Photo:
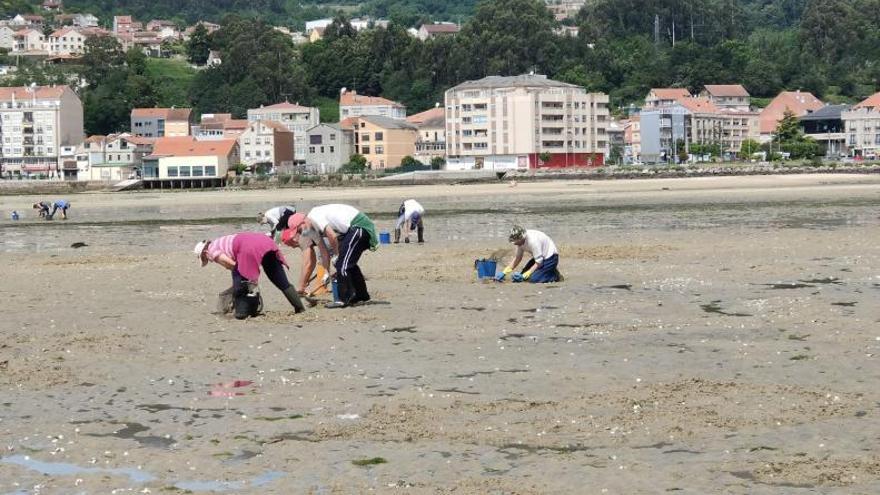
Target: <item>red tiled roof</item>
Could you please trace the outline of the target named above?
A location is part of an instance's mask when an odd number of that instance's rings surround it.
[[[688,98],[691,96],[686,88],[652,88],[650,92],[653,93],[656,98],[663,100],[677,100],[681,98]]]
[[[853,109],[866,108],[880,108],[880,92],[878,92],[869,97],[853,106]]]
[[[260,108],[265,109],[292,110],[300,110],[309,111],[312,109],[298,104],[286,102],[283,102],[267,106]]]
[[[677,103],[694,113],[720,113],[719,107],[717,106],[707,98],[699,97],[693,97],[689,98],[684,98],[677,100]]]
[[[350,129],[354,127],[355,123],[355,117],[349,117],[345,119],[344,119],[339,122],[339,125],[341,129]]]
[[[61,97],[65,91],[73,91],[67,86],[62,85],[58,86],[39,86],[35,87],[32,93],[29,87],[0,87],[0,101],[11,100],[13,97],[17,99],[29,99],[33,98],[40,99],[53,99]]]
[[[367,96],[363,95],[359,95],[354,91],[346,91],[340,95],[340,100],[339,104],[342,106],[382,106],[387,105],[401,107],[403,106],[396,102],[380,97]]]
[[[768,134],[773,132],[787,109],[794,113],[798,117],[805,115],[810,111],[814,111],[822,108],[825,104],[809,92],[799,92],[786,91],[781,93],[768,104],[760,113],[760,132],[763,134]]]
[[[746,89],[741,84],[730,84],[726,85],[705,85],[704,87],[706,92],[711,95],[717,97],[746,97],[750,96]]]
[[[420,113],[412,115],[406,118],[407,121],[419,127],[426,126],[444,126],[445,120],[445,109],[441,107],[436,107]]]
[[[445,23],[439,24],[423,24],[421,28],[424,28],[427,33],[432,34],[452,33],[456,33],[460,31],[459,26],[455,24]]]
[[[228,156],[233,150],[237,141],[234,139],[226,139],[199,141],[189,136],[184,136],[180,137],[165,137],[156,139],[151,157],[155,158],[159,157],[182,156]]]
[[[277,132],[290,133],[293,132],[282,124],[278,122],[269,120],[262,120],[261,123]]]
[[[189,120],[192,110],[188,108],[133,108],[130,116],[140,118],[165,118],[166,120],[187,121]]]

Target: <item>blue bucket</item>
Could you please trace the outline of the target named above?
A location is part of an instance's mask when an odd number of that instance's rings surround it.
[[[489,278],[493,278],[495,277],[497,265],[495,260],[477,260],[476,263],[477,271],[477,275],[479,279]]]
[[[379,240],[381,244],[390,244],[391,240],[390,232],[386,232],[384,231],[379,233]]]
[[[332,281],[331,287],[333,299],[336,302],[340,301],[338,286],[338,281],[334,278]]]

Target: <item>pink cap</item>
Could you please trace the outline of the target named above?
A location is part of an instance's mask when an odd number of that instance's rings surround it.
[[[291,247],[299,247],[299,233],[294,229],[285,229],[282,233],[281,237],[282,243]]]
[[[298,231],[305,221],[306,217],[303,213],[295,213],[289,217],[287,228],[294,231]]]

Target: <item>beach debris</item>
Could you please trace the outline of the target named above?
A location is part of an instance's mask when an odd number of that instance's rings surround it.
[[[245,395],[244,392],[232,390],[234,389],[246,387],[254,383],[253,381],[245,380],[234,380],[234,381],[219,383],[213,386],[208,393],[209,396],[214,397],[223,397],[228,398]]]
[[[369,458],[353,460],[352,463],[357,466],[368,466],[387,463],[388,461],[381,457],[372,457],[374,458]]]
[[[74,249],[78,249],[83,247],[87,247],[88,245],[87,243],[83,242],[75,242],[70,245],[70,247]]]

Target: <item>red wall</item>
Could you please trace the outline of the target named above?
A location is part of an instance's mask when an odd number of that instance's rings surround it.
[[[529,168],[550,168],[599,167],[604,165],[604,155],[601,153],[553,153],[547,162],[541,162],[538,154],[529,154]]]

